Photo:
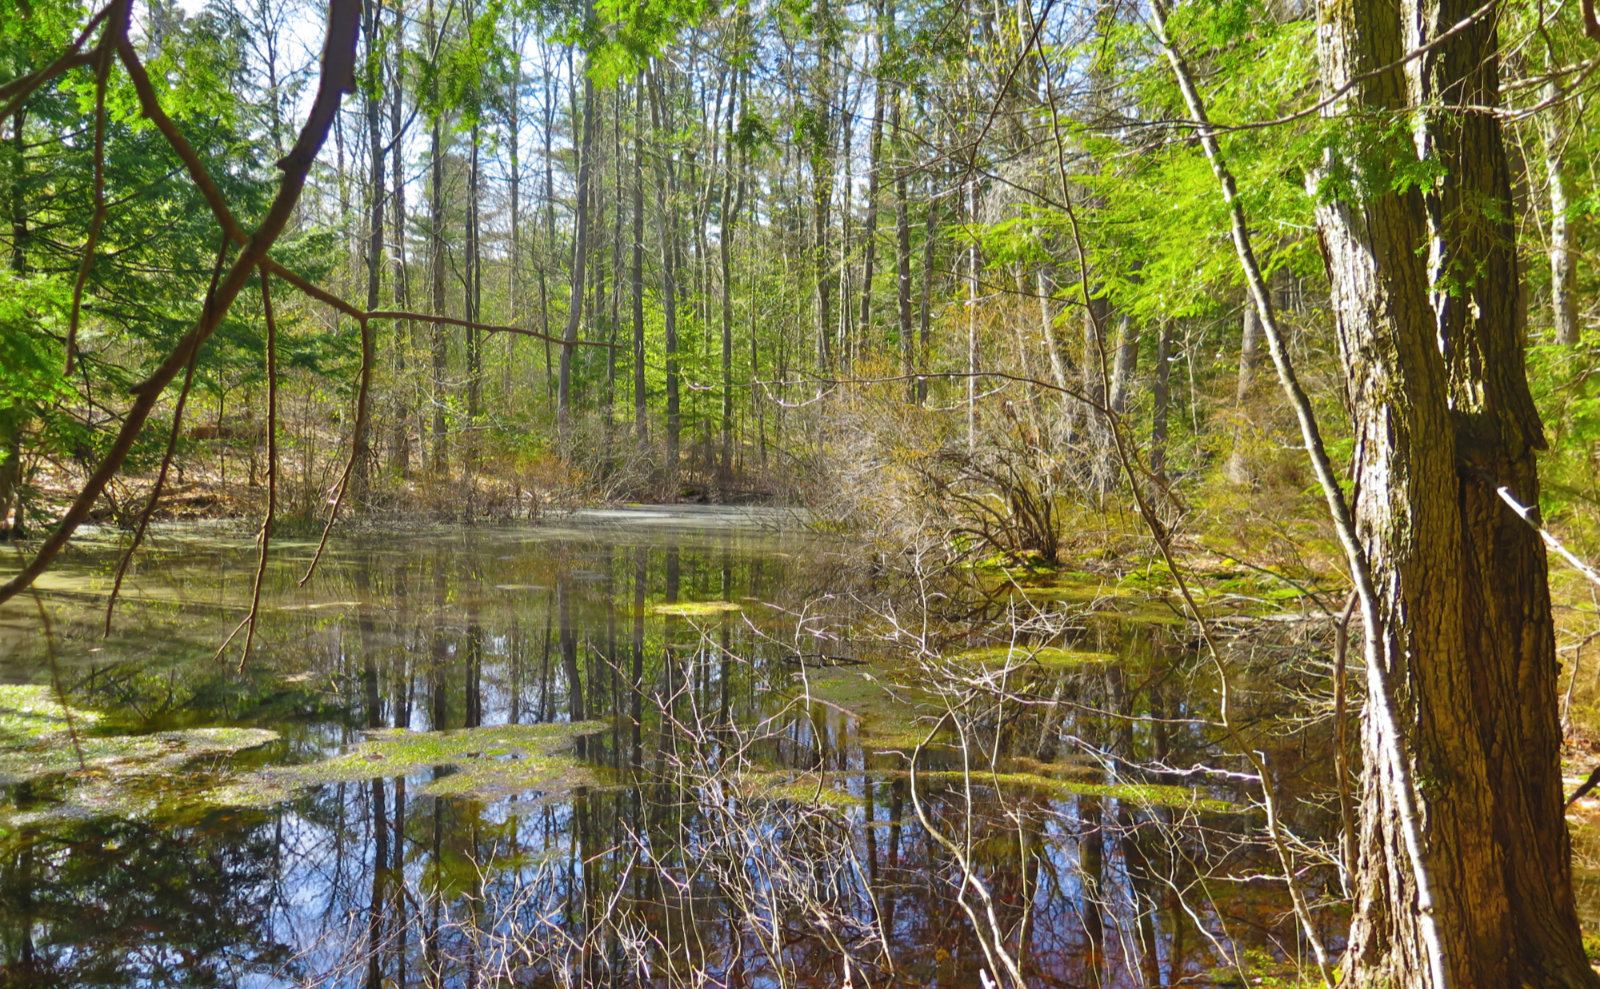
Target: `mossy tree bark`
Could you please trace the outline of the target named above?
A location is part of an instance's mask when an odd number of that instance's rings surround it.
[[[1375,597],[1369,640],[1369,703],[1363,729],[1364,762],[1356,911],[1347,969],[1357,986],[1598,986],[1580,947],[1558,770],[1557,675],[1545,555],[1539,536],[1498,499],[1501,484],[1526,504],[1538,504],[1536,452],[1544,440],[1526,381],[1523,353],[1524,314],[1514,236],[1508,163],[1498,120],[1498,55],[1493,13],[1457,30],[1473,13],[1472,0],[1342,0],[1323,4],[1318,51],[1326,92],[1339,94],[1340,133],[1358,136],[1324,160],[1317,218],[1330,276],[1356,441],[1357,531],[1370,566]],[[1369,74],[1426,45],[1425,53],[1400,68]]]

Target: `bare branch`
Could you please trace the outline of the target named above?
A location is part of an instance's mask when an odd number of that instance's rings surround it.
[[[118,473],[161,394],[210,336],[284,229],[301,194],[310,166],[330,129],[343,94],[352,87],[360,0],[331,0],[318,92],[294,149],[280,163],[286,170],[269,212],[220,285],[214,303],[146,380],[133,388],[134,398],[118,435],[103,461],[85,484],[63,518],[24,569],[0,587],[0,603],[31,585],[71,538],[111,479]]]

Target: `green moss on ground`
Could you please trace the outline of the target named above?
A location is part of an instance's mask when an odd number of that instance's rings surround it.
[[[895,672],[877,665],[871,667],[829,668],[809,670],[804,685],[798,684],[794,688],[796,695],[805,692],[813,704],[841,711],[857,720],[865,736],[895,738],[926,735],[925,719],[944,708],[934,706],[934,698],[924,689],[895,683]]]

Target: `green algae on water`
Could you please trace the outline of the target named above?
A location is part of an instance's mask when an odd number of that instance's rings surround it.
[[[862,804],[859,798],[835,786],[826,774],[811,772],[771,771],[757,771],[743,774],[733,784],[748,798],[763,801],[780,801],[800,807],[828,810],[848,810]]]
[[[0,684],[0,744],[9,749],[20,740],[31,740],[58,731],[66,734],[69,719],[80,728],[91,725],[100,719],[99,712],[64,707],[49,686],[39,685]]]
[[[1117,662],[1119,658],[1109,653],[1073,650],[1059,647],[1031,647],[1015,645],[999,645],[959,653],[954,658],[959,661],[975,662],[987,665],[1007,666],[1034,665],[1051,669],[1072,669],[1105,665]]]
[[[655,605],[649,609],[654,614],[679,617],[709,617],[724,613],[743,611],[743,605],[735,602],[721,601],[707,601],[705,602],[679,602]]]
[[[0,786],[74,774],[121,778],[169,772],[203,756],[228,754],[276,741],[278,733],[263,729],[222,727],[189,729],[136,735],[99,734],[100,713],[61,705],[50,687],[41,685],[0,685]]]
[[[963,783],[969,781],[976,786],[994,786],[1027,790],[1055,799],[1086,797],[1121,800],[1142,805],[1193,809],[1206,812],[1225,813],[1236,811],[1238,807],[1227,801],[1201,796],[1199,791],[1185,787],[1165,784],[1127,783],[1101,784],[1059,779],[1030,772],[1012,772],[1000,773],[974,772],[969,775],[958,771],[919,771],[915,774],[918,782]]]
[[[217,727],[166,731],[139,735],[103,733],[99,712],[62,706],[50,688],[42,685],[0,685],[0,785],[15,786],[20,801],[0,807],[0,824],[12,828],[57,821],[110,817],[135,818],[153,815],[174,804],[193,797],[228,775],[205,762],[278,740],[277,732],[255,728]],[[218,803],[201,799],[202,806]]]
[[[255,777],[265,793],[287,793],[313,785],[409,775],[432,767],[453,767],[458,771],[428,783],[427,792],[442,795],[486,797],[538,787],[567,788],[594,782],[594,772],[573,757],[558,753],[577,737],[605,729],[604,721],[485,726],[436,732],[376,731],[348,752],[314,763],[268,769]]]

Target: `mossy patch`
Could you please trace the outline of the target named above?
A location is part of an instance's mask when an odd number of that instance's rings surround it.
[[[434,767],[455,767],[458,772],[430,781],[425,790],[439,795],[490,796],[539,787],[571,786],[595,782],[593,771],[572,757],[557,753],[577,737],[605,729],[603,721],[488,726],[437,732],[377,731],[345,753],[314,763],[264,770],[254,780],[264,800],[273,792],[284,793],[321,784],[410,775]]]
[[[1116,784],[1102,784],[1060,779],[1031,772],[1013,772],[1001,773],[973,772],[969,778],[974,786],[995,786],[1028,790],[1055,799],[1070,799],[1076,797],[1092,797],[1122,800],[1142,805],[1188,808],[1206,812],[1223,813],[1235,811],[1236,807],[1230,802],[1202,796],[1200,791],[1175,785],[1130,783]],[[962,783],[969,777],[958,771],[918,771],[917,782]]]
[[[249,728],[198,728],[144,735],[81,736],[82,765],[70,739],[64,736],[46,745],[34,744],[0,751],[0,783],[12,784],[68,774],[96,777],[126,778],[167,773],[201,757],[231,753],[273,742],[280,736],[274,731]]]
[[[744,606],[736,602],[720,601],[708,601],[704,602],[679,602],[654,605],[649,609],[653,614],[680,617],[709,617],[721,614],[742,611]]]
[[[760,800],[781,801],[798,806],[837,810],[847,810],[861,805],[862,799],[835,786],[825,774],[803,773],[754,772],[742,776],[736,784],[737,788],[749,798]]]
[[[1066,571],[1048,580],[1032,580],[1010,585],[1011,594],[1038,602],[1062,602],[1070,604],[1089,604],[1110,599],[1143,597],[1149,594],[1149,589],[1132,584],[1108,579],[1100,575]]]
[[[94,724],[101,717],[98,712],[63,707],[50,687],[43,685],[0,684],[0,738],[7,749],[21,740],[29,740],[58,731],[66,732],[69,717],[80,728]]]
[[[1007,666],[1034,665],[1050,669],[1063,670],[1107,665],[1118,661],[1119,657],[1108,653],[1074,650],[1057,647],[1031,647],[1015,645],[1000,645],[962,652],[953,658],[959,661],[997,666]]]
[[[91,778],[125,778],[169,772],[203,756],[227,754],[266,744],[279,738],[276,732],[254,728],[213,727],[134,735],[98,734],[99,712],[63,707],[49,687],[37,685],[4,685],[0,687],[0,784],[14,784],[73,774]],[[68,718],[78,734],[75,746]]]
[[[1057,800],[1085,797],[1122,800],[1145,806],[1187,808],[1210,813],[1229,813],[1239,809],[1227,801],[1203,796],[1200,791],[1174,785],[1126,783],[1108,784],[1058,778],[1035,772],[1018,771],[1001,773],[973,772],[970,778],[973,786],[1028,791]],[[863,798],[843,788],[844,778],[834,778],[828,774],[757,771],[742,776],[736,785],[739,791],[753,799],[780,800],[802,806],[844,810],[862,806]],[[960,784],[967,778],[958,770],[917,771],[917,784]],[[875,779],[906,778],[908,770],[870,771],[852,777],[870,786]],[[1084,767],[1064,767],[1066,771],[1082,774]]]
[[[454,772],[431,781],[421,791],[427,795],[467,797],[483,800],[510,795],[536,789],[565,795],[578,787],[611,788],[617,785],[607,770],[587,764],[567,753],[543,753],[535,755],[515,755],[469,758],[457,764]]]
[[[0,807],[0,822],[9,829],[55,821],[113,817],[136,818],[151,815],[216,785],[220,775],[214,766],[198,765],[205,760],[268,744],[280,738],[276,732],[256,728],[210,727],[134,735],[102,733],[99,712],[62,707],[48,687],[8,685],[0,687],[0,784],[15,787],[11,802]]]
[[[913,732],[889,733],[871,732],[860,740],[862,748],[869,752],[897,752],[909,755],[920,747],[946,749],[952,746],[952,742],[936,737],[929,741],[927,731]]]
[[[935,712],[933,699],[924,689],[893,683],[888,672],[879,667],[870,670],[858,668],[825,668],[819,671],[809,671],[803,685],[795,684],[797,695],[803,689],[812,704],[839,711],[856,719],[866,734],[883,738],[911,736],[926,732],[923,716]]]

